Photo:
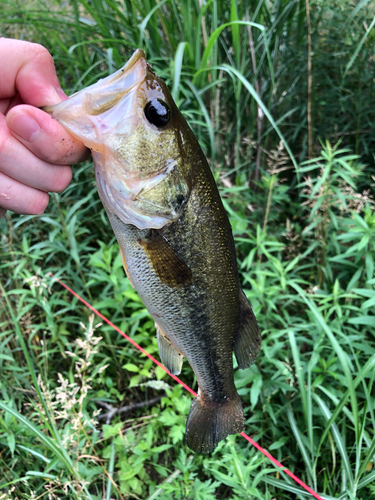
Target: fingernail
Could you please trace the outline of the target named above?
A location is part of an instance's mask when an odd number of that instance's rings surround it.
[[[45,105],[53,105],[57,104],[62,101],[65,101],[67,98],[66,94],[65,94],[61,88],[62,87],[56,88],[52,88],[52,86],[49,90],[48,98],[46,102],[45,101]]]
[[[21,114],[17,114],[10,122],[9,126],[15,133],[28,142],[32,142],[36,140],[39,135],[40,131],[40,126],[30,115],[23,113]]]
[[[48,90],[48,94],[46,94],[45,99],[43,103],[44,106],[52,106],[57,104],[68,99],[68,97],[61,88],[62,87],[49,87]]]
[[[64,91],[60,88],[56,88],[56,91],[60,99],[63,100],[63,101],[67,99],[67,96]]]

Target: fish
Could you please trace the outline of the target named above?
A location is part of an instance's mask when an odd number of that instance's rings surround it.
[[[234,384],[233,351],[240,369],[248,368],[257,357],[261,346],[261,335],[254,313],[240,285],[232,229],[211,170],[198,142],[163,81],[156,75],[147,61],[143,50],[137,49],[123,68],[56,105],[43,108],[55,118],[74,136],[92,150],[98,191],[119,245],[123,266],[132,286],[138,293],[155,323],[161,361],[171,374],[180,374],[184,356],[193,370],[198,384],[198,394],[192,403],[186,425],[186,444],[196,453],[212,453],[220,441],[232,434],[240,433],[244,427],[243,405]]]

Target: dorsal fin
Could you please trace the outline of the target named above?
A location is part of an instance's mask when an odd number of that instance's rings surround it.
[[[237,361],[240,368],[244,369],[250,366],[255,360],[259,352],[261,345],[261,337],[259,328],[256,319],[249,302],[242,289],[240,291],[240,319],[237,333],[234,342],[234,350]]]

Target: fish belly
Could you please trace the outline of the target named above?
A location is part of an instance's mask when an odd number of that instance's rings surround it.
[[[193,402],[187,423],[187,445],[196,452],[210,452],[228,435],[242,431],[244,421],[242,405],[234,385],[232,352],[239,319],[239,287],[235,261],[225,248],[213,249],[210,244],[211,235],[205,230],[208,226],[206,216],[200,232],[196,219],[193,233],[186,227],[189,221],[183,220],[157,232],[157,239],[151,235],[152,230],[141,230],[123,223],[114,215],[108,214],[123,255],[129,277],[162,335],[172,344],[172,348],[186,357],[196,376],[199,388],[197,399]],[[176,281],[169,276],[168,265],[176,272]],[[153,257],[154,245],[156,254],[165,254],[165,259]],[[211,220],[210,228],[214,232],[216,222]],[[184,272],[183,264],[187,266],[191,274]],[[185,282],[179,282],[179,275],[185,276]],[[174,255],[178,256],[181,261],[174,262]],[[214,233],[216,243],[220,237]]]

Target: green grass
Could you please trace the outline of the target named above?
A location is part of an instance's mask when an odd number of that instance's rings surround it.
[[[199,2],[195,0],[78,1],[68,3],[46,2],[41,4],[4,2],[0,34],[42,42],[52,53],[63,88],[70,94],[120,67],[136,47],[143,47],[156,72],[164,78],[207,154],[232,224],[243,286],[252,304],[262,331],[263,347],[256,363],[249,370],[235,370],[236,385],[244,403],[247,433],[325,499],[366,500],[375,494],[374,376],[375,354],[375,298],[374,125],[374,32],[371,28],[375,14],[371,1],[360,1],[355,8],[348,1],[317,1],[310,4],[312,43],[312,93],[313,159],[307,160],[307,40],[305,0]],[[227,438],[211,456],[194,455],[184,444],[184,428],[192,398],[106,324],[99,326],[89,311],[51,278],[49,272],[62,279],[147,350],[158,358],[154,324],[123,272],[117,244],[98,198],[91,161],[75,167],[73,182],[63,194],[52,196],[47,212],[39,217],[9,215],[0,222],[1,246],[0,271],[0,490],[6,498],[113,499],[137,498],[146,499],[306,499],[310,496],[239,436]],[[96,412],[138,403],[141,407],[108,420]],[[197,381],[186,362],[180,377],[195,390]]]

